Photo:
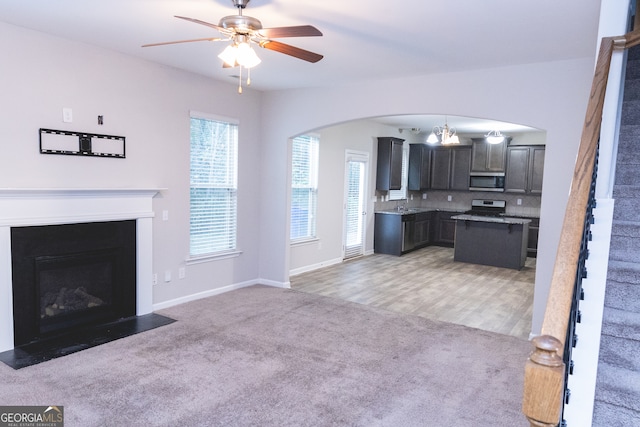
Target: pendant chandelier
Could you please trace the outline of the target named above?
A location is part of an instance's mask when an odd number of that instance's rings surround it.
[[[435,126],[425,142],[432,144],[440,143],[443,145],[452,145],[460,143],[459,139],[454,128],[449,128],[445,117],[445,123],[443,127]]]

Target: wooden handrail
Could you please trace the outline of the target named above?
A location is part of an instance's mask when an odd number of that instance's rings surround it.
[[[562,228],[542,328],[542,335],[553,336],[563,344],[559,354],[562,355],[571,306],[585,218],[595,159],[601,126],[604,101],[614,43],[624,43],[624,38],[609,37],[602,40],[597,62],[579,148]]]
[[[601,43],[576,162],[559,242],[542,328],[542,335],[533,339],[534,349],[526,363],[522,411],[533,427],[554,426],[559,424],[562,412],[565,371],[563,356],[570,318],[583,235],[602,120],[602,115],[612,54],[615,49],[624,49],[640,44],[640,29],[623,36],[603,38]]]

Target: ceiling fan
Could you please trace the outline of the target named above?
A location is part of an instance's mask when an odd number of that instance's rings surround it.
[[[220,32],[223,37],[212,37],[156,43],[143,45],[142,47],[148,47],[182,43],[205,41],[229,41],[230,45],[218,56],[224,61],[223,67],[240,67],[240,80],[242,67],[249,69],[261,62],[250,45],[253,43],[263,48],[278,52],[313,63],[320,61],[324,56],[287,44],[272,39],[276,38],[322,36],[321,32],[316,28],[310,25],[264,28],[258,19],[241,14],[251,0],[231,0],[238,11],[238,15],[222,17],[217,25],[196,19],[182,16],[174,17],[213,28]],[[238,91],[242,92],[241,84]],[[250,78],[246,83],[250,85]]]

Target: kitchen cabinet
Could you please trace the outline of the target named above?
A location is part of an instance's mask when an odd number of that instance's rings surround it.
[[[431,183],[430,188],[436,190],[445,190],[449,189],[449,183],[451,171],[451,149],[447,148],[437,148],[432,150],[431,157]]]
[[[469,182],[471,158],[471,147],[458,147],[453,149],[452,150],[452,162],[450,182],[450,190],[462,190],[467,191],[469,188]]]
[[[525,265],[527,254],[527,239],[530,220],[514,218],[500,218],[474,217],[470,215],[459,215],[453,217],[457,219],[455,234],[454,261],[458,261],[507,268],[520,269]]]
[[[374,237],[374,252],[377,253],[389,254],[398,256],[416,249],[429,245],[432,240],[432,229],[433,217],[436,212],[426,211],[424,212],[407,212],[403,213],[395,212],[378,212],[375,214]]]
[[[542,194],[542,183],[544,166],[545,146],[540,145],[538,146],[511,146],[507,148],[507,165],[505,179],[505,192],[521,193],[528,194]]]
[[[425,247],[431,243],[432,226],[432,222],[433,212],[421,212],[416,214],[415,220],[414,231],[414,244],[415,248]]]
[[[408,190],[418,191],[427,190],[431,187],[430,186],[431,156],[432,148],[424,144],[410,144],[409,164],[408,175]]]
[[[440,246],[444,246],[453,247],[455,238],[455,230],[456,220],[451,219],[451,217],[461,214],[458,212],[454,212],[438,211],[436,217],[434,235],[433,243]]]
[[[442,148],[436,148],[432,150],[431,157],[431,184],[430,188],[436,190],[468,190],[469,186],[469,176],[471,160],[471,146],[464,147]]]
[[[539,218],[528,218],[532,221],[529,224],[529,230],[527,246],[527,256],[532,257],[537,257],[537,253],[539,230]]]
[[[471,168],[471,173],[481,173],[492,172],[496,173],[505,172],[508,139],[506,138],[501,144],[491,144],[487,143],[485,138],[473,138],[472,143]]]
[[[401,189],[402,181],[402,166],[403,148],[404,140],[392,137],[378,137],[377,162],[376,189],[385,191],[392,190],[397,190]]]
[[[374,252],[393,255],[400,255],[414,249],[415,218],[417,214],[381,213],[375,213],[374,238]]]

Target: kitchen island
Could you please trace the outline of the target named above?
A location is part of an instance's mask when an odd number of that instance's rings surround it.
[[[525,265],[527,254],[528,230],[531,219],[503,217],[493,217],[464,214],[451,217],[456,221],[454,251],[454,261],[516,269],[520,269]]]

